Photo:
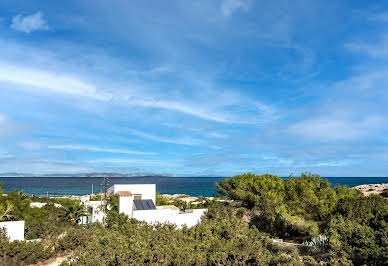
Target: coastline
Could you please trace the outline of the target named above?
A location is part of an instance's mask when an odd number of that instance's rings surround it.
[[[365,184],[352,187],[353,188],[357,189],[362,192],[365,196],[375,195],[379,195],[383,193],[384,192],[388,193],[388,183],[380,183],[378,184]],[[195,202],[199,200],[201,198],[210,200],[214,200],[216,198],[212,196],[211,197],[201,196],[195,196],[187,194],[179,193],[174,194],[160,193],[160,197],[164,198],[170,201],[179,200],[179,201],[183,201],[187,203]],[[84,195],[72,195],[58,196],[54,197],[50,196],[49,198],[63,198],[80,199],[83,197],[88,196],[92,196],[91,194],[88,194]],[[95,196],[101,194],[99,193],[95,194],[92,194]]]
[[[94,194],[102,191],[101,185],[102,177],[43,177],[0,177],[0,181],[3,185],[3,189],[5,193],[13,191],[23,191],[30,195],[35,195],[41,197],[47,196],[58,197],[63,197],[78,196]],[[193,197],[211,197],[218,193],[213,183],[219,183],[222,179],[211,177],[196,177],[171,177],[167,178],[161,177],[113,177],[109,180],[111,184],[124,184],[128,183],[135,184],[156,184],[157,190],[160,194],[167,194],[177,198],[179,194],[184,194]],[[326,180],[327,178],[333,188],[338,185],[352,187],[379,184],[388,184],[388,177],[321,177]],[[187,196],[180,196],[187,199]]]
[[[388,183],[382,183],[380,184],[368,184],[360,185],[353,187],[359,190],[366,196],[374,195],[378,195],[384,193],[388,193]]]

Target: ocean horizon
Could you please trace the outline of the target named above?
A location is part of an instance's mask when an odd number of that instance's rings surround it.
[[[102,191],[101,185],[102,181],[102,177],[0,177],[0,181],[3,185],[4,192],[7,193],[17,190],[21,190],[32,195],[43,196],[47,195],[51,196],[82,195],[91,194],[93,185],[93,192],[98,193]],[[170,177],[143,176],[139,177],[109,177],[110,185],[131,183],[136,184],[156,184],[156,191],[162,194],[186,194],[194,196],[212,196],[217,193],[214,183],[221,181],[223,177]],[[388,177],[322,177],[330,182],[332,186],[341,185],[346,185],[350,187],[365,184],[371,184],[388,183]]]

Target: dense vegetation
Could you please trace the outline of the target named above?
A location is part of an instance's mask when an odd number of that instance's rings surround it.
[[[388,201],[384,198],[377,195],[366,197],[358,190],[342,186],[331,188],[328,181],[314,175],[302,174],[299,178],[292,177],[285,179],[270,175],[243,174],[229,179],[225,179],[216,185],[220,193],[240,202],[241,206],[247,208],[246,216],[249,223],[261,231],[266,232],[275,237],[280,237],[301,242],[319,238],[326,240],[317,244],[323,251],[327,251],[330,258],[337,258],[343,263],[347,261],[359,265],[365,264],[372,265],[388,265]]]
[[[331,188],[329,183],[318,176],[304,174],[299,177],[292,177],[285,179],[270,175],[246,174],[223,180],[216,186],[221,196],[230,200],[221,202],[204,199],[199,200],[210,209],[200,224],[192,228],[177,229],[169,224],[150,225],[131,219],[118,212],[118,196],[109,197],[107,203],[107,218],[105,224],[94,224],[88,227],[81,227],[75,223],[83,211],[78,202],[72,200],[39,198],[49,204],[42,208],[29,208],[29,202],[39,200],[18,192],[13,192],[6,196],[0,196],[0,220],[15,220],[24,219],[26,223],[26,236],[30,238],[38,237],[45,240],[37,243],[16,242],[8,243],[0,231],[0,264],[12,264],[33,263],[64,254],[69,255],[69,259],[63,264],[78,265],[126,265],[130,264],[193,265],[249,264],[272,265],[314,265],[319,263],[325,265],[387,265],[388,261],[388,200],[380,196],[365,197],[357,190],[346,187]],[[182,208],[195,207],[190,205],[180,206],[181,202],[163,202],[162,197],[157,197],[158,204],[172,204]],[[282,238],[286,240],[292,240],[294,244],[282,243],[274,243],[270,238]],[[56,208],[53,203],[59,203],[63,207]]]

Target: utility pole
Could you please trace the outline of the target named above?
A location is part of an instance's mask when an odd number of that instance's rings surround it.
[[[101,206],[103,207],[104,218],[103,219],[103,223],[105,226],[105,220],[107,204],[106,197],[107,199],[107,191],[109,187],[109,180],[107,176],[104,176],[103,179],[103,181],[101,185],[102,186],[105,203],[105,206]]]
[[[104,195],[104,199],[106,199],[107,193],[107,191],[109,187],[109,178],[106,176],[103,177],[102,187]]]

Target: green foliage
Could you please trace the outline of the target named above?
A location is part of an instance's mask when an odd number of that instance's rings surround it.
[[[189,209],[198,209],[209,208],[215,201],[208,198],[202,197],[198,197],[196,201],[192,202],[188,202],[178,199],[169,200],[168,198],[164,197],[158,193],[156,193],[156,205],[159,206],[168,205],[172,205],[178,207],[179,209],[183,211]]]
[[[370,265],[383,265],[388,263],[388,201],[380,196],[373,196],[358,198],[347,198],[340,201],[329,222],[327,230],[330,236],[330,240],[329,244],[333,255],[338,256],[345,256],[357,265],[367,264]]]
[[[163,197],[160,193],[156,193],[156,204],[157,206],[168,205],[170,204],[169,200],[165,197]]]
[[[20,220],[23,218],[23,213],[29,208],[30,202],[27,195],[19,191],[15,191],[10,193],[6,196],[2,196],[0,199],[0,222],[1,220],[5,221]]]
[[[25,220],[25,239],[48,238],[55,238],[70,226],[72,226],[82,213],[83,209],[79,202],[74,200],[62,198],[45,198],[31,197],[19,191],[9,193],[7,196],[0,197],[0,221],[21,220]],[[40,208],[29,207],[31,202],[43,202],[47,203],[44,207]],[[60,204],[64,207],[55,207],[54,203]]]
[[[266,210],[270,211],[273,210],[282,203],[285,195],[284,183],[282,179],[276,176],[270,175],[263,175],[259,176],[251,173],[239,175],[229,179],[224,179],[219,183],[215,185],[221,195],[227,195],[231,199],[236,200],[240,200],[249,208],[257,207],[262,210]]]
[[[80,218],[85,215],[86,215],[86,211],[85,211],[84,207],[77,202],[74,203],[70,205],[64,206],[63,207],[64,210],[63,219],[69,222],[73,225],[77,224],[78,221],[80,221]]]
[[[62,217],[65,217],[65,211],[63,208],[59,208],[55,207],[52,203],[50,203],[41,208],[29,208],[25,210],[24,217],[26,228],[26,233],[25,235],[26,239],[46,238],[51,236],[53,239],[67,229],[71,225]]]
[[[71,252],[73,256],[63,264],[78,265],[188,265],[317,265],[388,265],[388,201],[380,196],[364,197],[358,190],[340,186],[333,189],[328,182],[315,175],[303,174],[299,177],[292,177],[285,179],[270,175],[243,174],[229,179],[225,179],[216,185],[220,193],[234,200],[233,202],[219,202],[200,197],[196,205],[180,201],[173,201],[173,204],[182,208],[205,207],[209,210],[196,227],[178,229],[172,224],[149,225],[119,213],[119,200],[117,195],[110,196],[104,206],[107,216],[103,224],[96,223],[84,228],[75,224],[84,211],[79,202],[70,199],[30,198],[21,192],[13,192],[6,196],[0,195],[0,214],[11,219],[26,221],[26,238],[43,238],[42,242],[36,243],[16,242],[8,243],[4,232],[0,232],[0,264],[11,265],[20,265],[34,263],[53,257],[59,254]],[[275,236],[306,243],[303,248],[290,245],[273,243],[270,238]],[[48,203],[42,208],[33,208],[29,206],[31,200]],[[159,204],[165,204],[159,194],[157,200]],[[53,203],[59,203],[64,207],[56,208]]]
[[[94,195],[91,195],[90,197],[90,201],[99,201],[103,200],[104,196],[103,194],[98,194]]]
[[[0,228],[0,243],[8,241],[8,239],[7,232],[5,228]]]
[[[329,182],[316,175],[303,174],[299,177],[292,177],[283,180],[275,176],[267,175],[258,176],[251,174],[244,174],[228,179],[224,179],[216,186],[221,194],[235,200],[248,208],[249,212],[246,216],[252,225],[262,231],[267,232],[274,236],[303,241],[309,239],[312,243],[318,234],[326,234],[329,238],[325,240],[325,244],[321,247],[330,250],[330,264],[347,264],[351,262],[357,265],[367,264],[372,265],[381,265],[388,264],[388,201],[380,196],[374,196],[364,197],[360,191],[343,186],[339,186],[334,189],[330,187]]]
[[[11,221],[15,219],[15,214],[14,216],[15,210],[15,208],[12,202],[8,200],[0,204],[0,222],[3,221]]]
[[[241,219],[241,211],[221,204],[210,210],[202,223],[195,227],[178,230],[173,226],[164,224],[153,226],[133,220],[111,224],[106,228],[99,226],[94,226],[88,229],[88,240],[79,245],[74,254],[67,263],[74,265],[140,265],[144,264],[153,265],[157,264],[170,265],[222,265],[249,264],[274,265],[278,263],[285,262],[296,265],[300,265],[300,259],[296,250],[288,251],[281,249],[275,249],[268,237],[259,232],[255,227],[251,228]],[[68,243],[72,241],[64,238],[63,242]],[[77,229],[79,235],[81,229]],[[71,239],[79,239],[78,236]]]
[[[27,243],[22,241],[17,241],[9,242],[5,241],[1,242],[0,240],[0,265],[25,265],[37,263],[37,262],[49,259],[55,255],[54,249],[50,246],[46,246],[40,242]]]

